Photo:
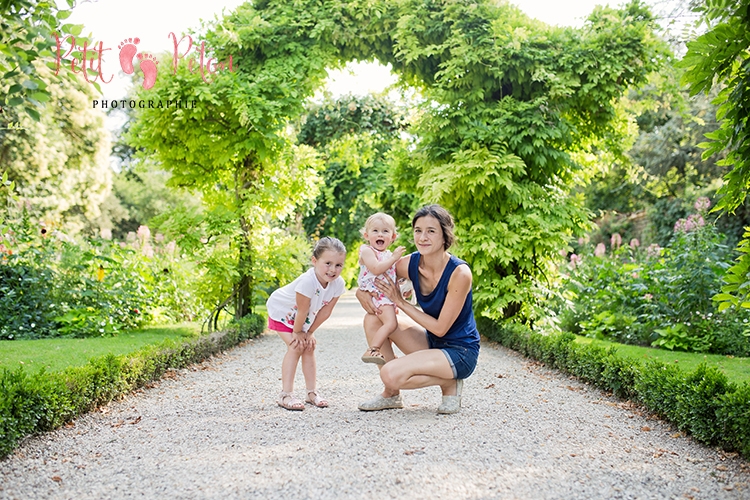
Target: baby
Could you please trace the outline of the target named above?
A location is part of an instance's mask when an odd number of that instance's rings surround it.
[[[378,293],[373,298],[374,305],[380,308],[382,313],[377,316],[383,324],[374,334],[368,349],[362,357],[362,361],[381,365],[385,364],[385,359],[380,350],[383,344],[389,336],[397,327],[396,310],[395,305],[376,288],[374,282],[379,278],[389,277],[393,283],[397,283],[395,268],[395,264],[403,255],[405,248],[399,245],[392,254],[387,248],[395,241],[397,236],[395,221],[390,215],[380,212],[369,216],[362,231],[363,236],[367,243],[362,245],[359,250],[359,257],[360,271],[358,281],[359,288],[366,291]]]

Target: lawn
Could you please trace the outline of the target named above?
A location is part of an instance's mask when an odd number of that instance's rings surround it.
[[[583,343],[594,343],[605,347],[616,346],[619,354],[641,362],[654,360],[677,365],[686,371],[692,371],[703,362],[720,370],[726,375],[729,380],[737,383],[750,382],[750,358],[737,357],[708,354],[682,352],[620,344],[578,336],[576,342]]]
[[[75,339],[53,339],[0,341],[0,369],[15,369],[20,366],[34,373],[43,367],[52,372],[61,371],[70,366],[81,366],[86,364],[90,359],[108,354],[122,355],[136,351],[147,345],[160,343],[168,339],[179,339],[189,337],[196,337],[200,335],[200,323],[184,323],[175,325],[157,326],[123,332],[117,336]]]

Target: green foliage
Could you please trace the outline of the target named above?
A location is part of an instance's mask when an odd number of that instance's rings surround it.
[[[153,89],[138,92],[138,99],[168,99],[197,102],[195,108],[138,109],[126,139],[172,175],[168,184],[201,192],[206,211],[199,217],[204,223],[200,230],[206,232],[205,239],[213,242],[214,251],[204,259],[215,272],[210,276],[216,305],[222,303],[228,295],[235,296],[237,318],[246,315],[252,308],[257,237],[271,222],[291,215],[297,206],[316,196],[319,182],[317,172],[320,167],[314,151],[306,146],[293,146],[285,133],[285,120],[292,109],[301,111],[301,104],[289,95],[285,99],[276,94],[303,75],[292,76],[272,61],[264,69],[239,67],[236,73],[216,73],[209,84],[187,68],[187,63],[180,65],[175,75],[158,79]],[[300,47],[295,61],[304,64]]]
[[[621,10],[601,9],[594,12],[583,30],[550,29],[527,20],[515,7],[480,4],[452,4],[424,19],[417,2],[410,2],[410,12],[401,19],[397,55],[407,60],[423,57],[428,63],[415,70],[426,84],[423,118],[417,128],[420,139],[417,160],[407,167],[417,172],[400,176],[406,179],[420,178],[418,185],[400,185],[401,190],[417,188],[423,199],[442,203],[456,215],[460,247],[455,251],[469,262],[476,276],[475,298],[479,312],[495,317],[532,316],[528,307],[535,281],[549,273],[549,263],[571,234],[583,234],[588,227],[588,216],[578,197],[568,195],[578,168],[570,155],[585,151],[608,135],[607,144],[614,148],[623,137],[615,102],[630,85],[641,84],[658,65],[663,48],[651,35],[651,16],[641,3],[633,2]],[[390,61],[398,72],[404,60]]]
[[[54,226],[70,234],[97,232],[101,206],[111,190],[112,174],[108,158],[110,147],[109,133],[105,128],[103,114],[91,108],[91,100],[94,96],[91,86],[79,77],[61,82],[52,82],[47,86],[48,106],[39,110],[39,116],[33,119],[20,113],[16,108],[7,109],[4,114],[19,124],[19,128],[0,129],[0,164],[16,186],[17,195],[33,206],[48,226]],[[36,74],[51,78],[51,70],[41,67]]]
[[[254,315],[244,318],[226,331],[194,340],[168,341],[147,347],[127,356],[108,355],[94,359],[84,366],[70,368],[60,373],[48,373],[43,370],[30,374],[20,368],[12,371],[5,369],[0,373],[0,458],[5,457],[11,453],[20,440],[29,435],[55,429],[79,415],[157,379],[168,369],[182,368],[260,334],[264,328],[264,318]]]
[[[718,165],[721,155],[703,159],[698,144],[704,140],[704,135],[718,129],[715,117],[716,108],[710,103],[711,97],[702,95],[690,97],[686,91],[678,88],[679,73],[667,65],[658,75],[653,75],[645,86],[632,90],[622,102],[625,112],[635,120],[636,127],[633,146],[623,155],[613,158],[607,149],[597,154],[595,172],[583,190],[587,207],[598,215],[599,234],[591,234],[591,239],[595,244],[617,231],[627,241],[633,238],[665,246],[672,237],[673,227],[678,219],[687,217],[693,200],[699,196],[706,196],[713,199],[721,178],[728,171],[727,167]],[[718,220],[720,230],[725,233],[733,245],[741,235],[736,226],[742,224],[743,214]]]
[[[750,355],[749,315],[739,310],[718,310],[712,299],[720,290],[730,256],[713,224],[705,224],[702,216],[707,208],[707,199],[700,199],[701,212],[680,220],[675,227],[672,241],[663,249],[654,244],[645,249],[634,242],[630,245],[622,245],[618,235],[612,235],[612,245],[608,253],[602,242],[592,254],[590,247],[581,246],[579,254],[572,254],[564,270],[560,294],[555,310],[559,314],[561,328],[596,338],[638,345],[652,345],[667,349],[728,354],[743,356]]]
[[[202,307],[191,290],[191,281],[196,280],[189,261],[178,254],[175,242],[165,242],[162,235],[151,236],[149,229],[143,225],[128,242],[116,243],[101,237],[77,243],[58,231],[51,231],[37,220],[24,204],[20,209],[8,210],[0,245],[0,339],[28,339],[61,336],[96,336],[113,335],[125,328],[131,328],[150,322],[193,320]]]
[[[255,337],[263,331],[266,327],[266,321],[264,317],[257,314],[252,314],[238,319],[234,319],[229,323],[225,329],[225,331],[233,335],[236,335],[238,339],[243,340]]]
[[[750,227],[746,229],[743,239],[738,246],[737,250],[740,254],[737,258],[735,264],[728,268],[724,278],[725,284],[721,287],[721,292],[712,298],[717,302],[719,311],[723,311],[733,306],[735,307],[750,308]]]
[[[717,117],[721,128],[705,136],[710,140],[699,145],[705,149],[704,158],[725,152],[727,157],[718,164],[733,167],[724,177],[725,183],[718,192],[723,196],[715,209],[732,213],[745,201],[750,183],[750,95],[750,40],[746,35],[750,31],[749,0],[731,0],[719,2],[709,2],[698,4],[697,9],[704,17],[710,29],[688,45],[688,52],[679,64],[687,70],[682,81],[688,85],[692,95],[708,91],[716,85],[722,89],[712,103],[718,106]],[[747,283],[747,276],[735,275]],[[732,295],[736,292],[724,292]]]
[[[179,209],[201,211],[201,198],[182,189],[168,187],[170,174],[144,162],[135,162],[114,175],[111,195],[101,204],[102,216],[99,227],[111,229],[113,238],[123,240],[129,232],[135,232],[141,226],[159,227],[154,219],[158,217],[163,218],[170,212]]]
[[[64,23],[73,11],[59,8],[62,3],[33,0],[4,0],[0,5],[0,73],[2,77],[0,85],[0,110],[22,110],[37,122],[51,96],[48,86],[53,80],[58,80],[40,72],[40,61],[44,58],[54,61],[57,57],[55,33],[62,39],[69,35],[75,36],[80,47],[87,40],[79,36],[84,26]],[[3,117],[2,127],[17,127],[18,112]],[[60,53],[60,65],[65,66],[74,58],[81,59],[81,55],[77,50],[66,58]],[[67,6],[71,8],[75,5],[74,0],[67,0]],[[73,72],[64,74],[72,80],[76,80]],[[53,68],[57,65],[53,62],[49,62]]]
[[[159,79],[155,87],[140,96],[197,101],[197,108],[140,111],[130,135],[132,144],[153,153],[164,168],[173,173],[174,183],[202,189],[204,194],[220,186],[243,200],[247,189],[254,191],[285,146],[285,126],[302,115],[304,103],[322,83],[327,69],[351,60],[377,60],[391,64],[403,83],[419,87],[425,100],[413,132],[419,137],[412,152],[394,154],[395,164],[409,171],[390,174],[389,180],[399,179],[398,191],[415,195],[421,202],[441,202],[456,214],[462,246],[456,250],[478,271],[477,304],[481,311],[495,317],[512,317],[531,296],[531,282],[541,279],[563,241],[588,227],[580,199],[565,194],[574,181],[577,168],[570,154],[589,150],[596,143],[617,148],[623,135],[616,102],[629,87],[646,81],[647,75],[659,67],[665,48],[653,35],[651,14],[638,0],[618,10],[598,8],[582,30],[550,28],[527,18],[517,8],[485,0],[472,3],[438,3],[422,0],[403,0],[396,2],[301,2],[264,1],[244,4],[208,30],[205,38],[219,60],[234,56],[236,71],[213,75],[210,84],[181,64],[172,78]],[[245,223],[242,200],[230,208],[242,229],[239,268],[252,268],[249,228],[256,228],[257,219]],[[483,186],[481,168],[489,168],[502,181]],[[482,202],[464,193],[463,180],[474,181]],[[280,199],[304,202],[298,191],[281,192]],[[499,243],[489,241],[479,227],[491,228]],[[399,207],[410,206],[413,202],[401,194]],[[432,179],[440,179],[440,188],[433,187]],[[484,254],[478,249],[492,245]]]
[[[480,317],[478,324],[480,332],[488,338],[559,369],[563,370],[618,396],[629,398],[670,421],[693,436],[698,441],[711,446],[719,446],[728,451],[738,451],[748,458],[750,451],[750,433],[747,425],[750,421],[750,384],[746,383],[740,385],[728,382],[726,376],[716,369],[703,364],[691,372],[686,372],[674,365],[653,361],[644,363],[620,356],[616,347],[606,349],[593,344],[583,345],[573,342],[574,336],[568,333],[549,335],[537,333],[522,325],[499,324]]]
[[[369,216],[378,211],[386,211],[394,216],[401,233],[408,233],[409,217],[414,207],[411,197],[401,195],[394,190],[388,179],[390,153],[395,149],[401,147],[399,134],[405,127],[404,118],[394,104],[383,98],[372,96],[359,97],[348,95],[335,100],[327,100],[311,109],[300,128],[297,141],[317,148],[321,152],[325,166],[321,191],[308,214],[302,219],[305,232],[313,237],[332,236],[341,240],[350,251],[344,276],[351,284],[356,281],[358,255],[356,250],[362,242],[360,231]]]
[[[648,209],[649,226],[646,238],[653,243],[663,246],[667,246],[674,236],[674,227],[677,221],[681,219],[687,219],[691,212],[692,207],[686,206],[685,201],[681,199],[669,197],[656,200],[652,206]]]

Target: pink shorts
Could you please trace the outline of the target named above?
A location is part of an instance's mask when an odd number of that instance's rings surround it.
[[[285,324],[278,321],[274,320],[269,317],[268,320],[268,329],[279,332],[287,332],[292,333],[294,330]]]

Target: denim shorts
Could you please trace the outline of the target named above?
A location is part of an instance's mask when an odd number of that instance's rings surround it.
[[[464,379],[469,377],[475,370],[478,358],[478,349],[473,349],[469,347],[444,342],[439,339],[435,339],[426,333],[429,346],[432,349],[439,349],[443,351],[451,367],[455,379]]]

